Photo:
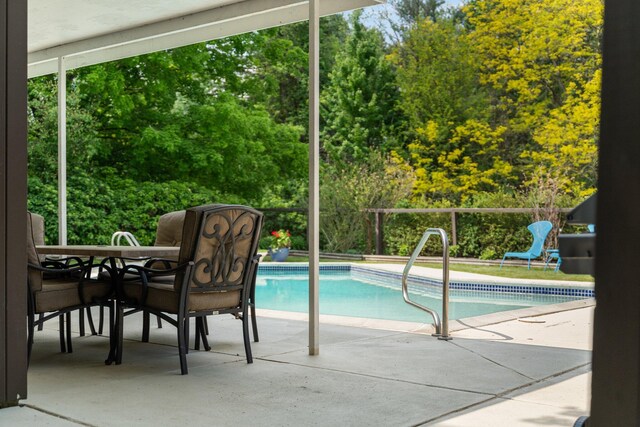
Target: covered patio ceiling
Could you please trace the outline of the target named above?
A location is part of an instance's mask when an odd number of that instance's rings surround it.
[[[197,43],[281,25],[309,20],[309,354],[319,354],[319,175],[319,17],[383,3],[383,0],[116,0],[28,0],[28,78],[57,73],[63,76],[67,70]],[[58,197],[59,243],[65,245],[67,240],[66,139],[66,78],[58,78]]]
[[[177,47],[309,19],[309,2],[296,0],[78,0],[28,0],[28,76],[33,77],[58,72],[58,58],[64,58],[66,68],[70,69]],[[320,0],[319,4],[321,16],[328,15],[382,3],[385,0]]]

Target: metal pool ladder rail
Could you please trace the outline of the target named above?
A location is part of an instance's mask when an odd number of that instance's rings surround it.
[[[409,304],[429,313],[433,316],[436,331],[433,335],[442,340],[450,340],[453,338],[449,335],[448,326],[449,281],[449,255],[448,238],[446,233],[443,229],[437,228],[428,228],[425,232],[406,265],[403,272],[402,281],[402,292],[404,300]],[[436,234],[440,235],[442,242],[443,249],[442,260],[442,323],[436,311],[410,300],[407,287],[407,281],[410,269],[412,268],[414,263],[430,236]]]

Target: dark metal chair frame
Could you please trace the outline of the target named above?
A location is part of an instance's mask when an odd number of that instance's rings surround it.
[[[36,326],[40,331],[43,324],[50,319],[57,317],[59,318],[59,327],[61,352],[72,352],[71,329],[71,312],[84,309],[88,305],[83,302],[81,305],[72,306],[64,309],[57,310],[48,314],[43,313],[39,313],[39,317],[35,321],[35,299],[33,290],[30,282],[28,282],[28,361],[30,359],[34,338],[34,333]],[[90,266],[82,264],[75,267],[62,268],[58,265],[45,263],[41,265],[35,265],[29,263],[28,268],[50,274],[63,275],[79,274],[83,276],[90,270]],[[82,294],[81,289],[83,278],[78,278],[80,297],[82,300]]]
[[[36,272],[41,276],[38,280],[40,286],[44,285],[50,279],[63,279],[73,283],[77,283],[78,303],[70,303],[74,305],[61,304],[57,307],[51,307],[51,311],[37,312],[36,295],[45,294],[52,291],[35,290],[32,280],[36,278],[28,274],[27,279],[27,318],[28,334],[27,338],[28,350],[27,356],[30,361],[34,339],[34,334],[36,327],[41,331],[43,323],[58,316],[59,322],[60,346],[62,352],[72,353],[71,326],[71,312],[78,310],[81,315],[80,333],[84,336],[84,309],[88,313],[91,330],[95,335],[95,330],[91,316],[90,307],[101,304],[96,301],[86,301],[84,287],[87,282],[91,287],[98,283],[89,278],[92,265],[92,261],[84,261],[78,257],[71,257],[56,259],[41,258],[36,249],[36,242],[44,243],[44,220],[41,216],[27,212],[28,229],[27,240],[28,259],[27,266],[29,272]],[[37,235],[34,230],[35,222],[34,217],[40,218]],[[110,286],[106,289],[110,292],[114,289]]]
[[[249,337],[248,320],[248,308],[251,308],[254,338],[258,342],[257,326],[255,320],[255,279],[260,256],[257,253],[263,217],[262,213],[249,207],[237,205],[211,205],[190,209],[202,212],[195,227],[199,231],[188,255],[184,253],[182,248],[178,267],[166,270],[152,269],[135,265],[129,265],[119,271],[120,286],[127,274],[138,273],[142,287],[140,301],[133,301],[121,295],[117,298],[115,325],[118,341],[112,349],[107,363],[114,361],[118,364],[122,362],[123,321],[125,316],[141,311],[154,314],[177,328],[177,334],[181,371],[183,375],[188,373],[186,357],[188,350],[189,324],[190,318],[196,318],[196,350],[201,340],[206,351],[210,350],[206,335],[205,317],[214,314],[231,314],[242,320],[244,344],[247,363],[253,362]],[[163,311],[147,305],[146,300],[149,282],[153,277],[163,275],[176,275],[175,281],[180,280],[180,296],[175,320]],[[241,291],[239,306],[217,309],[211,309],[191,312],[187,310],[190,295],[200,293]],[[245,237],[251,239],[248,256],[244,259],[235,258],[236,238],[233,233],[234,225],[246,215],[253,215],[253,228],[245,233],[243,225],[241,231]],[[217,239],[219,246],[212,259],[204,258],[196,259],[197,251],[203,238],[208,239]],[[234,263],[245,262],[241,280],[231,284],[225,274],[225,268],[230,255]],[[219,226],[214,227],[214,233],[209,233],[204,229],[210,215],[218,215],[226,219],[229,224],[229,231],[223,235],[219,235]],[[214,278],[219,283],[209,282],[200,282],[195,279],[195,270],[203,268],[208,272],[213,271]],[[224,213],[233,210],[244,212],[234,220]],[[218,271],[214,271],[216,260],[220,262]],[[132,309],[125,312],[125,308]]]

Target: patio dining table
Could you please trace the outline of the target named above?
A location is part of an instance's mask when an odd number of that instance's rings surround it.
[[[123,258],[127,258],[172,257],[176,257],[179,255],[180,247],[168,246],[119,246],[97,245],[36,245],[39,254],[48,255],[75,255],[84,257],[107,258],[114,259]]]
[[[180,247],[168,246],[119,246],[97,245],[37,245],[36,247],[39,254],[44,255],[59,255],[85,257],[90,259],[92,265],[94,259],[107,259],[110,265],[112,271],[118,271],[117,265],[118,259],[138,259],[142,260],[150,258],[164,258],[177,259],[180,251]],[[120,359],[117,357],[119,337],[116,336],[119,330],[116,323],[122,319],[113,319],[113,306],[110,310],[110,351],[105,363],[110,364],[115,361],[118,365]],[[115,277],[112,277],[115,291],[111,299],[111,304],[119,297],[118,285]]]

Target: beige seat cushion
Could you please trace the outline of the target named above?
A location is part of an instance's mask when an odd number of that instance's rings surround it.
[[[34,293],[35,301],[35,313],[41,313],[50,312],[81,305],[82,303],[80,296],[78,281],[71,279],[51,279],[42,281],[42,290]],[[110,282],[100,281],[85,281],[83,285],[82,291],[85,303],[89,303],[94,302],[93,298],[103,298],[111,294],[112,287]]]
[[[238,307],[240,304],[241,291],[224,292],[190,293],[189,298],[188,311],[194,311],[212,310]],[[155,281],[149,282],[146,302],[146,306],[155,309],[175,314],[178,312],[179,300],[179,293],[175,291],[172,282],[166,283],[160,283]],[[125,296],[140,301],[142,290],[142,286],[138,283],[123,283],[123,288]]]
[[[181,211],[172,212],[162,215],[159,219],[156,234],[155,246],[181,246],[183,227],[186,213],[185,209]]]

